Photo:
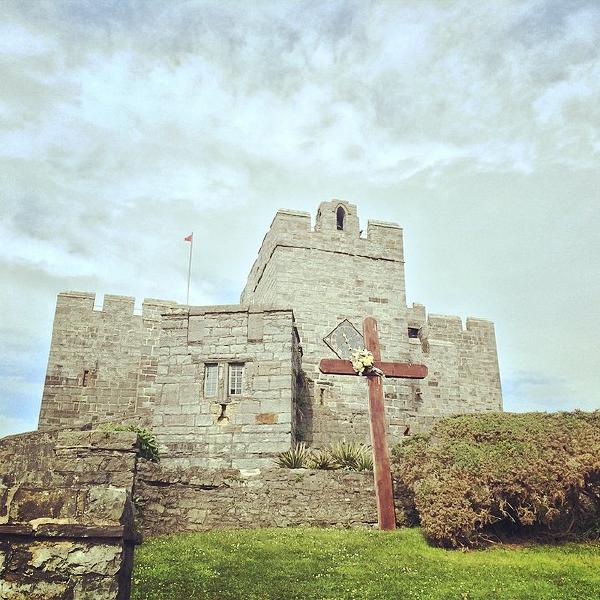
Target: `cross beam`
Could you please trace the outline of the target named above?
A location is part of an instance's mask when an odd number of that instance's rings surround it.
[[[376,375],[367,375],[369,391],[370,430],[373,453],[374,480],[376,493],[379,528],[383,530],[390,530],[395,529],[395,517],[390,462],[389,448],[387,443],[382,378]],[[382,362],[376,320],[370,316],[363,320],[363,333],[366,349],[373,354],[376,367],[383,371],[386,377],[394,378],[422,379],[427,376],[427,366],[419,364],[392,362]],[[328,359],[322,359],[319,366],[321,373],[343,375],[356,375],[351,362],[346,360]]]
[[[426,366],[421,364],[389,362],[383,362],[375,360],[374,366],[384,372],[385,376],[391,378],[422,379],[427,376],[428,371]],[[321,359],[319,367],[320,371],[325,374],[356,375],[351,360],[333,359]]]

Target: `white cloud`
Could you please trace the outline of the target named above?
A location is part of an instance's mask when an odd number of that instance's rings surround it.
[[[198,242],[193,297],[196,303],[234,302],[276,207],[314,210],[319,201],[340,196],[358,203],[362,218],[395,220],[405,226],[410,297],[428,303],[433,312],[462,312],[496,320],[501,361],[509,378],[520,369],[545,376],[575,378],[564,406],[592,397],[598,387],[595,304],[600,283],[593,257],[598,255],[598,163],[600,148],[600,8],[596,2],[453,2],[264,2],[250,8],[246,2],[189,2],[153,3],[120,0],[112,2],[3,3],[0,68],[4,94],[0,106],[0,272],[11,280],[0,293],[0,310],[16,316],[0,328],[5,355],[14,355],[13,374],[31,381],[25,352],[16,348],[15,330],[23,332],[26,348],[47,345],[54,294],[65,288],[182,300],[185,288],[187,246],[180,239],[193,229]],[[576,331],[577,351],[562,342]],[[519,392],[537,398],[534,387],[521,386]],[[40,402],[27,387],[30,403]]]

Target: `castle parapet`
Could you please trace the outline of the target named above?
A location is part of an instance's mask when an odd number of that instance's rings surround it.
[[[461,317],[453,315],[428,314],[427,323],[431,332],[435,331],[440,333],[447,332],[463,332],[463,326]]]
[[[478,331],[490,333],[494,333],[494,323],[489,320],[471,317],[467,317],[466,322],[466,330],[474,332]]]
[[[340,200],[335,199],[328,202],[322,202],[319,206],[316,218],[314,232],[334,232],[338,235],[343,235],[358,238],[360,235],[359,222],[356,205]]]
[[[271,231],[292,232],[310,232],[311,220],[309,212],[286,210],[288,209],[279,209],[274,218],[271,225]]]
[[[130,316],[134,314],[135,297],[127,296],[105,294],[102,309],[104,313],[110,314],[115,316],[119,315],[124,316]]]
[[[368,223],[367,236],[362,238],[357,211],[355,205],[339,200],[333,200],[319,204],[314,230],[310,226],[310,215],[306,212],[283,210],[278,211],[264,239],[241,296],[241,303],[253,303],[258,300],[253,297],[260,283],[267,266],[279,249],[292,251],[307,250],[313,252],[309,260],[318,261],[318,252],[359,257],[363,259],[384,260],[403,263],[403,249],[402,230],[397,224],[374,221]],[[259,302],[264,303],[265,299],[260,297]]]
[[[134,313],[135,297],[109,294],[105,294],[101,305],[96,305],[96,293],[68,291],[58,293],[56,308],[59,313],[72,310],[77,311],[80,319],[87,311],[95,314],[102,313],[108,316],[128,316],[139,319],[160,319],[162,314],[168,313],[176,307],[181,307],[177,302],[150,298],[144,298],[141,315]]]
[[[94,293],[85,292],[67,291],[58,294],[56,308],[61,309],[73,307],[77,307],[83,309],[93,310],[95,302],[96,294]]]
[[[160,320],[163,314],[167,314],[180,306],[177,302],[149,298],[145,298],[142,307],[142,318],[145,320]]]
[[[367,226],[367,240],[388,249],[394,257],[399,257],[399,260],[403,260],[403,229],[398,225],[393,223],[369,220]]]

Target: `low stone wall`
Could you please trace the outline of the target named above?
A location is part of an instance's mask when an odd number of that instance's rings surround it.
[[[137,540],[133,525],[132,495],[136,465],[136,434],[127,432],[108,432],[89,431],[52,434],[37,432],[3,438],[0,444],[0,600],[127,600],[129,594],[134,544]]]
[[[277,468],[266,470],[243,471],[231,469],[210,470],[194,469],[169,469],[163,466],[140,462],[136,485],[136,494],[140,498],[141,510],[138,516],[143,533],[153,535],[184,531],[201,531],[224,528],[284,527],[301,525],[329,527],[373,527],[378,523],[372,473],[361,473],[300,469],[292,470]]]

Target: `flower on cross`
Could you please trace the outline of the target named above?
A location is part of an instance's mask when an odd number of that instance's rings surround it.
[[[366,349],[362,349],[353,351],[351,360],[353,368],[357,374],[361,376],[366,374],[367,375],[374,374],[379,376],[383,376],[383,372],[374,366],[375,359],[372,353]]]

